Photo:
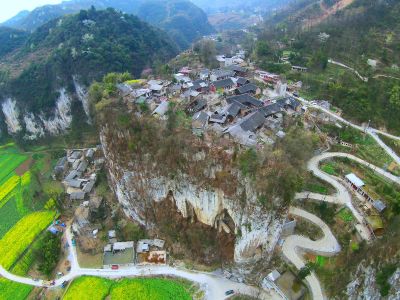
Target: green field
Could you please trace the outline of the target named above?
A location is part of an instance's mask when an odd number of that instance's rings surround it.
[[[31,248],[32,244],[53,219],[56,214],[54,211],[48,211],[34,212],[43,209],[43,203],[46,199],[46,195],[43,200],[37,198],[34,194],[42,190],[36,179],[32,179],[31,170],[36,169],[42,171],[45,166],[42,159],[37,159],[33,156],[33,164],[28,171],[29,165],[24,164],[24,167],[19,169],[19,174],[23,173],[22,177],[16,174],[16,169],[29,159],[29,155],[24,154],[13,144],[11,143],[6,145],[0,146],[0,264],[5,268],[20,276],[25,276],[29,270],[34,260],[33,253]],[[33,288],[29,286],[12,282],[0,277],[0,300],[22,300],[28,297]]]
[[[76,279],[70,286],[62,300],[73,300],[77,299],[84,300],[101,300],[107,298],[113,300],[127,299],[144,300],[173,300],[177,299],[182,300],[188,300],[192,299],[191,294],[194,292],[191,283],[181,280],[174,280],[159,278],[145,278],[125,279],[118,281],[113,281],[108,279],[86,276]]]
[[[16,283],[3,278],[0,278],[0,300],[21,300],[26,299],[32,290],[32,287],[27,285]]]

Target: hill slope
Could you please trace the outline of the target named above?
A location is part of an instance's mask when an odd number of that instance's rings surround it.
[[[275,43],[280,42],[285,48],[275,49],[275,58],[265,58],[271,60],[275,60],[282,55],[282,50],[290,51],[291,55],[290,61],[294,64],[308,66],[310,70],[307,74],[300,74],[286,73],[289,79],[302,80],[305,87],[303,91],[310,97],[320,99],[326,99],[343,109],[346,116],[361,122],[367,122],[371,120],[375,126],[384,126],[395,131],[400,131],[400,121],[397,116],[400,112],[400,80],[380,76],[384,75],[400,78],[399,68],[400,64],[400,1],[390,0],[373,1],[367,0],[354,0],[346,6],[343,1],[333,1],[327,0],[321,1],[303,0],[289,10],[276,15],[269,20],[259,37],[269,43],[272,48]],[[364,77],[369,77],[368,82],[364,82],[352,72],[335,65],[327,64],[329,58],[335,60],[357,70]],[[325,8],[341,6],[337,11],[324,18],[325,11],[321,10],[321,3]]]
[[[149,23],[166,30],[182,49],[187,48],[191,43],[197,39],[214,32],[213,28],[209,23],[206,14],[199,8],[190,2],[185,0],[164,1],[162,0],[149,0],[142,4],[137,11],[137,15],[143,20]]]
[[[105,74],[111,72],[123,72],[127,71],[134,75],[139,76],[144,68],[153,66],[156,62],[164,62],[176,55],[178,51],[175,43],[164,33],[141,21],[136,17],[116,12],[112,9],[101,11],[91,10],[51,21],[36,30],[19,50],[0,60],[1,68],[10,70],[10,77],[3,79],[3,83],[0,87],[0,100],[10,99],[2,103],[4,115],[9,115],[8,125],[12,127],[11,132],[18,131],[20,126],[13,126],[20,121],[15,115],[15,111],[24,111],[32,113],[44,118],[52,114],[57,107],[61,98],[65,100],[72,97],[83,97],[83,86],[88,86],[92,80],[101,78]]]
[[[16,49],[20,47],[24,44],[27,39],[29,35],[27,32],[10,28],[4,27],[0,27],[0,58]]]
[[[61,16],[78,12],[83,9],[89,9],[92,5],[98,9],[105,9],[110,7],[123,12],[137,15],[142,19],[170,33],[175,38],[178,45],[182,48],[187,48],[196,39],[204,35],[210,34],[214,31],[212,27],[208,22],[207,18],[204,12],[192,3],[186,0],[150,0],[152,1],[142,0],[133,1],[125,0],[73,0],[71,1],[65,1],[58,5],[47,5],[37,8],[28,14],[22,12],[4,23],[2,25],[23,30],[33,30],[50,21]]]

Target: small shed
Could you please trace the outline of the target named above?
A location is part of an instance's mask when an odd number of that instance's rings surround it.
[[[270,281],[274,282],[278,279],[279,279],[281,275],[277,270],[273,270],[272,272],[267,275],[267,277]]]
[[[108,231],[108,236],[111,240],[111,238],[116,238],[116,231],[115,230],[112,230]]]
[[[380,200],[374,200],[372,204],[375,209],[380,213],[386,209],[386,207],[385,203],[384,203]]]

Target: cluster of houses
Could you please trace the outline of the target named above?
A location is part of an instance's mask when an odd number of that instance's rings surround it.
[[[372,193],[362,179],[360,179],[356,174],[350,173],[345,176],[345,180],[352,189],[358,194],[360,199],[363,199],[361,208],[366,215],[366,220],[369,226],[372,233],[376,236],[382,236],[384,229],[383,221],[379,214],[383,213],[386,208],[385,203],[372,194]]]
[[[285,136],[283,129],[283,114],[302,114],[302,106],[295,98],[287,96],[288,85],[284,84],[278,75],[262,71],[249,71],[244,60],[244,52],[239,52],[233,56],[218,55],[217,58],[221,65],[220,69],[203,69],[193,70],[188,67],[181,68],[178,73],[173,75],[173,81],[161,80],[140,81],[140,84],[121,83],[117,86],[126,103],[138,105],[145,103],[154,115],[164,118],[168,110],[169,104],[172,100],[183,104],[186,108],[186,112],[192,116],[192,126],[194,134],[201,135],[209,130],[215,132],[224,137],[233,139],[244,146],[254,146],[267,143],[272,144],[274,140]]]
[[[103,268],[113,268],[134,265],[165,265],[167,262],[167,253],[164,248],[165,244],[165,241],[160,239],[149,239],[139,240],[136,244],[136,249],[134,241],[127,241],[121,242],[117,241],[116,230],[110,230],[108,233],[109,243],[104,247],[103,260]]]
[[[59,160],[56,164],[53,175],[54,179],[59,179],[63,178],[63,182],[66,192],[69,196],[70,200],[79,200],[81,201],[89,199],[96,181],[96,174],[101,168],[104,162],[104,159],[95,154],[100,152],[98,148],[79,149],[67,150],[67,155]]]

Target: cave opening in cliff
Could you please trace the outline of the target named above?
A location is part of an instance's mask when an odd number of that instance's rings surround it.
[[[177,208],[171,192],[165,200],[154,204],[153,209],[154,214],[148,214],[153,216],[154,220],[151,220],[155,223],[154,233],[161,238],[166,240],[167,249],[176,259],[185,259],[206,265],[213,265],[232,262],[234,257],[235,236],[234,231],[234,223],[226,210],[219,216],[219,220],[225,224],[225,230],[220,226],[209,226],[199,221],[193,209],[188,208],[188,216],[184,217]]]

